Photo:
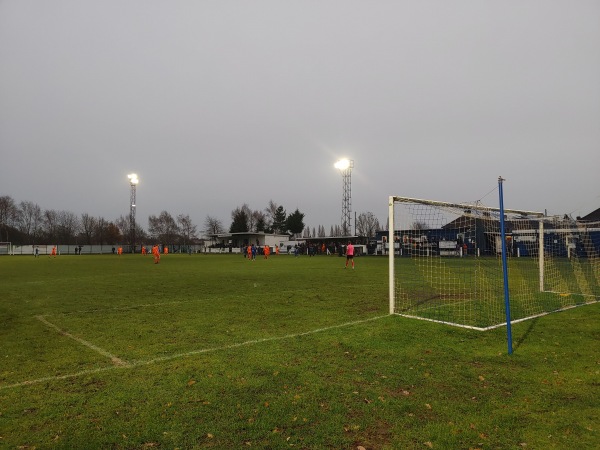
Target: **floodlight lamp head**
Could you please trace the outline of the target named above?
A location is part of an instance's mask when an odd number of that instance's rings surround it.
[[[338,161],[334,164],[334,167],[340,170],[345,170],[352,167],[353,166],[352,161],[349,160],[345,158]]]
[[[132,174],[128,174],[127,176],[130,181],[130,184],[132,185],[136,185],[140,182],[139,181],[137,174],[133,173]]]

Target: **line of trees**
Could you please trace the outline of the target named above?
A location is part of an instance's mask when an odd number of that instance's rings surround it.
[[[232,233],[241,232],[260,232],[281,234],[300,235],[304,229],[304,214],[297,209],[292,213],[288,215],[282,205],[278,205],[271,199],[268,205],[263,211],[259,210],[251,210],[249,206],[245,204],[233,210],[231,215],[232,221],[229,231]]]
[[[35,203],[28,201],[17,202],[9,196],[0,196],[0,241],[9,241],[19,245],[48,244],[58,243],[70,245],[100,245],[131,244],[131,227],[129,215],[120,217],[113,221],[83,213],[79,216],[69,211],[43,209]],[[253,210],[245,203],[232,211],[229,232],[259,232],[283,234],[299,237],[325,237],[325,227],[321,225],[316,229],[305,225],[304,220],[305,214],[296,209],[289,215],[284,207],[270,200],[265,210]],[[198,239],[198,228],[186,213],[173,217],[168,211],[163,211],[157,216],[149,215],[147,232],[137,222],[135,225],[135,243],[156,242],[185,245]],[[370,238],[380,229],[378,220],[371,212],[359,214],[356,223],[356,234]],[[201,231],[206,235],[218,235],[227,231],[220,219],[207,215]],[[341,226],[331,226],[329,236],[341,236]]]
[[[376,232],[381,230],[380,224],[378,220],[371,211],[359,214],[356,220],[356,227],[355,234],[362,237],[373,238],[376,234]],[[314,226],[311,231],[310,227],[305,227],[302,237],[307,238],[320,238],[340,236],[344,236],[341,225],[331,226],[328,236],[326,235],[325,228],[321,225],[315,229]]]
[[[0,241],[7,241],[22,245],[61,243],[67,245],[100,245],[131,244],[131,225],[129,216],[121,216],[114,221],[84,213],[79,216],[71,212],[48,209],[44,210],[38,205],[29,201],[16,202],[9,196],[0,196]],[[135,243],[154,241],[175,244],[187,244],[197,238],[197,228],[192,222],[189,215],[181,214],[174,218],[164,210],[159,216],[149,216],[148,221],[148,229],[147,233],[137,222],[135,226]]]
[[[293,235],[297,237],[301,236],[307,238],[314,237],[326,238],[325,226],[319,225],[317,229],[304,225],[304,214],[297,209],[289,215],[283,207],[271,200],[265,210],[252,210],[246,203],[232,211],[232,223],[229,229],[230,232],[261,232]],[[371,211],[357,215],[355,233],[359,236],[370,238],[375,236],[377,231],[381,230],[380,223]],[[342,229],[340,225],[330,227],[329,237],[338,236],[343,236]]]

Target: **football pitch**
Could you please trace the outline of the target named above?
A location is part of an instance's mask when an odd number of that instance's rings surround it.
[[[514,355],[507,356],[505,328],[481,332],[388,315],[387,257],[356,257],[356,269],[344,269],[344,259],[336,256],[273,256],[254,260],[228,255],[165,255],[156,266],[149,255],[89,255],[49,257],[7,256],[0,258],[1,281],[0,448],[294,448],[307,449],[330,448],[594,448],[600,446],[600,358],[600,307],[597,303],[513,325]]]

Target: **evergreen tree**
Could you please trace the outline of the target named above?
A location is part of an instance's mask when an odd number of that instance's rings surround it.
[[[273,220],[272,225],[273,232],[281,234],[286,233],[288,229],[287,226],[287,214],[283,207],[284,206],[279,206],[275,211],[274,215],[271,220]]]
[[[286,222],[286,227],[290,232],[294,234],[299,234],[303,232],[304,226],[303,219],[305,214],[301,213],[296,209],[293,213],[288,216]]]
[[[236,208],[232,213],[232,223],[229,232],[233,233],[244,232],[249,232],[248,225],[249,218],[245,208]]]
[[[256,218],[255,227],[256,232],[265,232],[267,227],[266,224],[266,219],[264,215],[258,215],[254,217]]]

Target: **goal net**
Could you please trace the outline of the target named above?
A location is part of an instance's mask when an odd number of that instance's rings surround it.
[[[11,242],[0,242],[0,255],[7,255],[11,254]]]
[[[600,223],[587,224],[571,220],[548,218],[539,212],[512,210],[504,210],[504,243],[501,232],[500,210],[480,204],[450,203],[393,196],[389,198],[389,230],[384,248],[389,252],[390,313],[482,330],[505,325],[507,321],[506,304],[510,304],[510,316],[512,323],[578,305],[598,301],[600,297]],[[506,256],[508,300],[505,295],[502,251],[503,243]]]

